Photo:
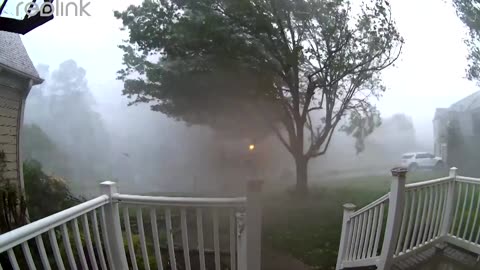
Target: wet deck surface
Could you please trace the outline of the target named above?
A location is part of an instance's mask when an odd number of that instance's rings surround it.
[[[438,255],[434,257],[431,260],[425,264],[421,265],[416,269],[420,270],[476,270],[480,269],[480,265],[469,265],[460,263],[442,255]]]
[[[446,245],[443,249],[439,250],[440,249],[433,248],[423,251],[423,252],[404,260],[399,261],[393,268],[395,270],[480,270],[480,263],[477,255],[458,248]]]

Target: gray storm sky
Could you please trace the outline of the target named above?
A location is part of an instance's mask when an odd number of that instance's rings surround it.
[[[384,81],[388,90],[377,103],[383,115],[387,116],[399,112],[404,112],[413,117],[418,132],[426,134],[431,133],[431,121],[436,107],[445,107],[477,90],[475,84],[465,79],[466,58],[467,50],[463,40],[466,36],[466,30],[455,14],[454,10],[449,1],[439,0],[391,0],[393,11],[399,30],[406,41],[403,53],[396,66],[384,72]],[[57,17],[52,21],[23,37],[24,42],[34,63],[42,63],[49,64],[53,70],[64,60],[73,59],[86,70],[90,87],[97,98],[99,104],[119,104],[122,100],[121,95],[122,83],[115,81],[116,71],[121,68],[122,53],[118,46],[127,35],[119,29],[121,25],[113,16],[113,10],[123,10],[130,4],[139,4],[141,0],[92,0],[89,10],[91,17]]]

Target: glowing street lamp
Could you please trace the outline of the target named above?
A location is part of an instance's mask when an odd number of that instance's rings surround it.
[[[249,151],[251,152],[255,150],[255,145],[254,144],[250,144],[249,147]]]

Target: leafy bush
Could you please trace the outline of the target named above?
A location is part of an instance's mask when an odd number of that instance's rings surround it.
[[[53,214],[78,204],[83,201],[83,198],[76,198],[71,192],[66,181],[60,177],[50,176],[44,173],[41,165],[38,161],[32,160],[25,161],[23,166],[27,209],[31,220],[37,220]]]

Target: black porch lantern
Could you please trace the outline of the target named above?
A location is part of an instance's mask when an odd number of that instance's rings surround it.
[[[43,12],[39,12],[38,7],[45,7],[45,3],[53,3],[53,0],[0,0],[0,31],[6,31],[21,34],[25,34],[53,19],[54,17],[53,13],[48,15]]]

